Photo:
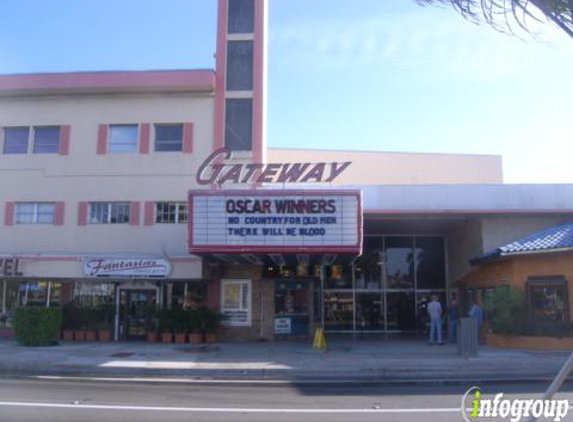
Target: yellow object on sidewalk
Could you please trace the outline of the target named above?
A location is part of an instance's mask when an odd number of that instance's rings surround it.
[[[313,344],[313,348],[314,348],[325,351],[327,347],[324,332],[322,328],[321,327],[317,327],[315,333]]]

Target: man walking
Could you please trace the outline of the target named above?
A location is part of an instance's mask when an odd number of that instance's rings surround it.
[[[483,310],[478,303],[477,300],[474,300],[471,308],[469,312],[469,316],[475,319],[476,319],[477,324],[477,328],[478,344],[483,344],[482,332],[483,318],[484,320]]]
[[[430,318],[430,333],[429,340],[431,345],[435,344],[435,338],[437,332],[437,340],[440,345],[443,345],[442,332],[442,309],[441,305],[438,301],[438,297],[435,295],[431,295],[431,302],[427,306],[427,311]]]

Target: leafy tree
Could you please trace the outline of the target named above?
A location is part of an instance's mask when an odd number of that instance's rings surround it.
[[[475,23],[485,22],[501,32],[513,32],[515,25],[527,31],[529,30],[528,22],[532,20],[539,22],[541,14],[555,24],[573,39],[573,0],[414,0],[419,4],[450,4],[465,18]]]

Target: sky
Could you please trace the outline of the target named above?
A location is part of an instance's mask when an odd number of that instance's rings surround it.
[[[499,33],[487,26],[469,23],[449,7],[421,7],[411,0],[269,0],[268,87],[268,147],[502,155],[505,183],[573,183],[573,127],[571,116],[573,98],[573,40],[549,25],[535,25],[535,37],[520,31],[516,37]],[[216,0],[0,0],[0,74],[73,71],[214,68]]]

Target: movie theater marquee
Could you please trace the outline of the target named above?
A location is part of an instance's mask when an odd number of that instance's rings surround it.
[[[230,190],[226,191],[195,191],[190,193],[189,200],[190,217],[189,222],[189,245],[191,253],[302,253],[306,252],[329,253],[360,253],[362,224],[361,191],[253,190]]]

